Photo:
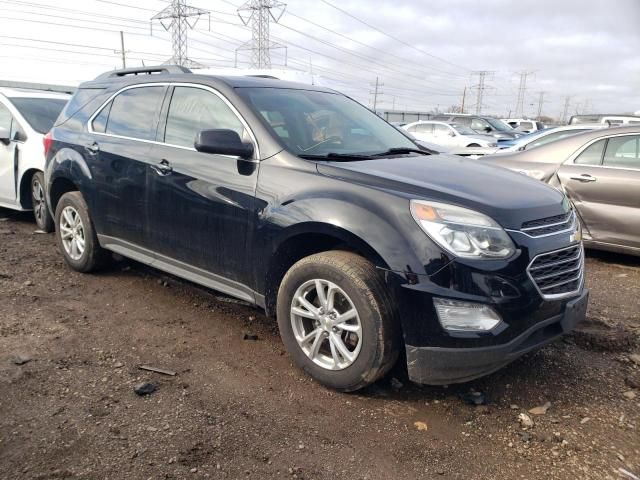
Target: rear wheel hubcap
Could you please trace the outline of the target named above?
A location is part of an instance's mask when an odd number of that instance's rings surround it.
[[[78,260],[83,256],[85,249],[85,236],[84,227],[80,216],[76,209],[70,206],[66,206],[63,210],[60,217],[60,235],[63,247],[67,255],[74,260]]]

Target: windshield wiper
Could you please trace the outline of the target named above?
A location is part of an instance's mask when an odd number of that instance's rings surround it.
[[[436,152],[429,150],[425,150],[417,148],[403,147],[398,147],[394,148],[391,148],[387,151],[374,154],[373,156],[377,157],[397,154],[401,154],[418,153],[424,155],[431,155]]]
[[[298,156],[305,159],[316,160],[334,160],[338,161],[361,160],[369,160],[375,157],[371,156],[373,155],[358,154],[336,153],[332,152],[324,155],[304,154],[299,154]]]

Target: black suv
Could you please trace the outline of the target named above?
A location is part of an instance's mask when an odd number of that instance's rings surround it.
[[[500,120],[495,118],[465,114],[441,114],[432,118],[432,120],[458,124],[467,126],[478,133],[491,135],[500,141],[511,140],[515,139],[523,135],[523,132],[517,131],[507,124]]]
[[[296,364],[321,383],[343,391],[357,390],[383,376],[401,355],[413,381],[432,384],[461,382],[489,373],[571,329],[586,314],[587,294],[583,287],[583,253],[578,222],[565,195],[547,185],[508,170],[420,149],[410,138],[355,101],[332,90],[265,78],[196,76],[174,66],[153,69],[115,71],[80,86],[47,138],[46,186],[48,202],[55,219],[59,247],[71,268],[86,273],[103,265],[110,251],[263,307],[268,315],[276,316],[283,341]]]

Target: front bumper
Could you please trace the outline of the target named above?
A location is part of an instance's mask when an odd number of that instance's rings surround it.
[[[579,296],[566,302],[562,312],[536,324],[506,343],[482,347],[462,348],[448,348],[433,346],[425,346],[417,347],[406,344],[406,351],[408,371],[411,380],[418,383],[437,385],[465,382],[494,372],[526,353],[536,349],[571,331],[575,326],[585,318],[588,301],[588,290],[584,289]]]

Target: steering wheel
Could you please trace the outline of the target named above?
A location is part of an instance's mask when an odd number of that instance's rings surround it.
[[[304,153],[310,152],[320,146],[324,145],[328,143],[334,143],[338,145],[342,145],[343,141],[341,137],[335,135],[328,137],[328,138],[305,149],[302,149]]]

